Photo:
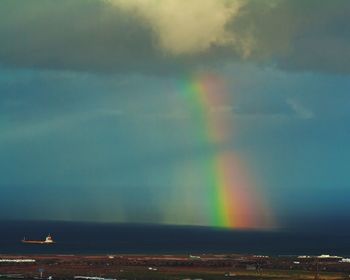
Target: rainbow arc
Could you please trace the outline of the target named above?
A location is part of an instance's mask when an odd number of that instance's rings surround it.
[[[211,209],[209,216],[210,224],[214,226],[233,228],[253,228],[270,227],[272,224],[269,210],[261,194],[251,181],[247,169],[238,155],[229,147],[232,140],[233,128],[232,114],[227,112],[230,111],[230,96],[224,79],[216,75],[210,74],[201,74],[193,77],[185,83],[181,90],[190,106],[190,109],[198,125],[197,127],[198,137],[212,148],[211,156],[203,161],[203,176],[205,176],[206,191],[208,192],[210,201]]]

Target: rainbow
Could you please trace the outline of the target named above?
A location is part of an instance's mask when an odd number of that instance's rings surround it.
[[[253,187],[253,183],[242,160],[230,147],[232,140],[233,125],[230,103],[230,96],[224,80],[217,75],[211,74],[200,74],[187,79],[180,90],[189,104],[192,115],[197,124],[196,136],[209,147],[212,152],[209,157],[202,160],[203,167],[201,176],[206,176],[204,180],[211,210],[208,216],[209,224],[216,227],[239,228],[255,228],[268,227],[272,226],[270,214],[262,196],[258,189]]]

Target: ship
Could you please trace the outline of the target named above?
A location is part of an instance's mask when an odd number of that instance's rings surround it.
[[[46,239],[44,240],[28,240],[24,237],[22,240],[22,243],[33,244],[53,244],[55,243],[52,238],[50,234],[46,237]]]

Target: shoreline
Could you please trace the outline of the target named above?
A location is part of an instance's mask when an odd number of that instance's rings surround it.
[[[31,263],[0,263],[0,278],[13,279],[33,279],[40,276],[40,270],[43,274],[43,280],[50,276],[54,279],[72,279],[76,276],[99,277],[117,279],[195,279],[203,278],[208,279],[226,279],[234,277],[236,279],[269,279],[283,278],[290,279],[312,279],[318,275],[319,279],[347,279],[350,272],[350,263],[342,263],[331,256],[322,258],[315,258],[277,257],[250,255],[228,255],[222,254],[218,255],[210,254],[192,255],[160,254],[154,255],[126,254],[120,255],[112,254],[108,255],[34,254],[8,255],[0,254],[0,259],[31,259],[36,261]]]

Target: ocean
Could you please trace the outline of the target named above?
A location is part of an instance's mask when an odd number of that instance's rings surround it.
[[[217,253],[279,255],[311,255],[328,254],[346,256],[350,256],[350,235],[346,233],[336,233],[332,232],[322,233],[294,231],[246,231],[219,229],[206,227],[133,224],[112,224],[92,223],[60,222],[2,221],[0,235],[0,254],[95,254],[99,255],[108,254],[190,254]],[[57,243],[52,245],[37,245],[20,243],[24,236],[29,239],[44,239],[50,233]]]

